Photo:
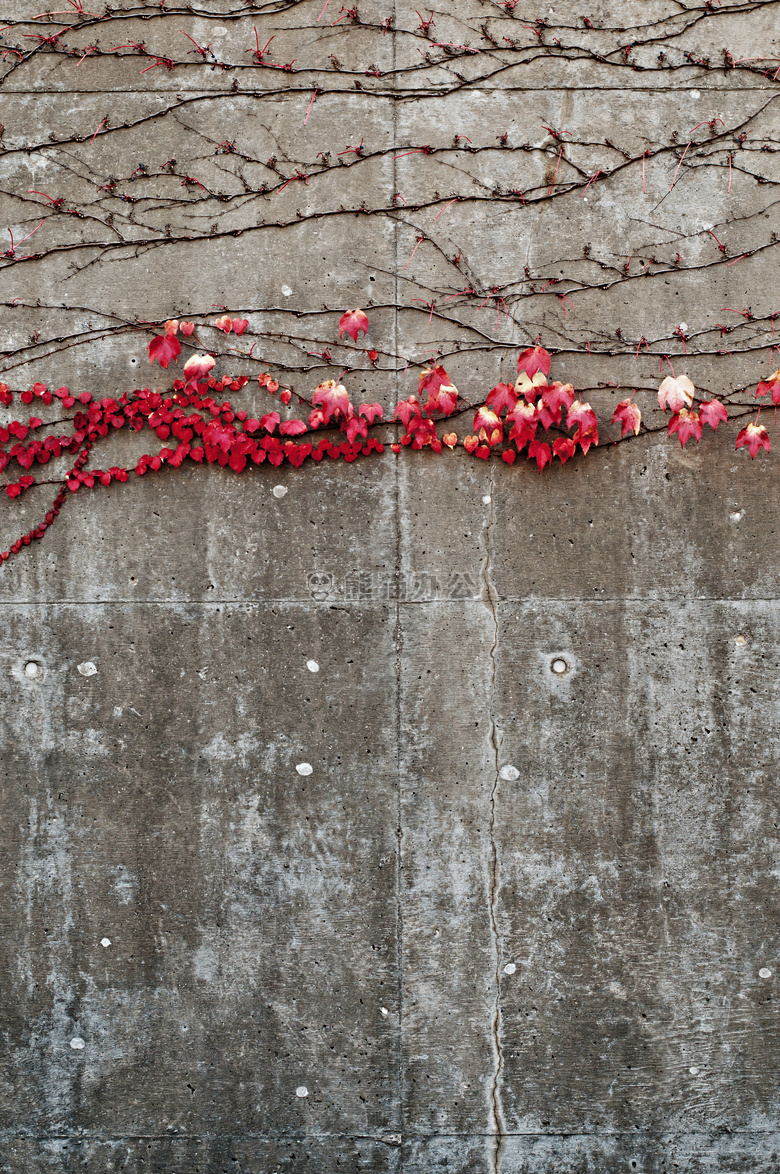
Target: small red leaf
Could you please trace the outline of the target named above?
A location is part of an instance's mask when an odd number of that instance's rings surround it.
[[[366,335],[369,327],[369,321],[367,315],[360,309],[344,312],[339,322],[339,338],[346,332],[357,343],[358,336],[361,331]]]
[[[177,339],[173,336],[155,336],[149,344],[148,349],[150,363],[159,362],[160,366],[167,369],[171,360],[175,361],[180,353],[181,348]]]
[[[771,444],[769,436],[764,426],[751,423],[739,433],[736,442],[736,449],[747,446],[752,460],[757,455],[759,448],[764,448],[768,453],[771,448]]]

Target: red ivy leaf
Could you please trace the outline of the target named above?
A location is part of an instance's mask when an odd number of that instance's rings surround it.
[[[352,338],[354,342],[357,342],[358,336],[361,331],[366,335],[369,327],[369,321],[367,316],[361,309],[355,309],[344,313],[339,322],[339,339],[345,332]]]
[[[552,453],[549,445],[534,439],[530,444],[528,450],[528,455],[529,459],[535,459],[540,472],[552,461]]]
[[[560,437],[553,442],[552,450],[554,455],[558,457],[563,464],[574,455],[576,450],[576,446],[573,440],[568,437]]]
[[[499,415],[505,409],[511,412],[517,404],[517,393],[513,385],[504,383],[499,383],[488,394],[486,402],[489,407],[492,407],[493,411]]]
[[[320,384],[312,395],[312,405],[322,404],[322,410],[325,422],[329,421],[331,415],[340,414],[346,417],[349,411],[350,405],[349,397],[345,387],[341,383],[337,384],[335,380],[329,379]]]
[[[641,421],[641,412],[637,404],[629,398],[620,402],[617,406],[613,414],[612,423],[622,422],[622,436],[624,437],[633,432],[636,436],[639,432]]]
[[[747,446],[752,460],[757,455],[759,448],[764,448],[768,453],[771,448],[771,442],[767,431],[764,426],[751,423],[739,433],[736,442],[736,449]]]
[[[175,361],[181,350],[180,344],[175,336],[155,336],[149,344],[148,351],[151,365],[157,360],[162,368],[166,369],[171,361]]]
[[[700,416],[704,423],[708,424],[715,430],[720,422],[728,422],[728,412],[724,404],[715,399],[701,403]]]
[[[517,368],[518,373],[525,372],[529,379],[533,379],[534,375],[540,370],[545,377],[549,374],[551,363],[551,356],[545,349],[539,346],[534,346],[521,352],[518,358]]]
[[[668,431],[670,435],[676,431],[682,448],[692,436],[698,444],[703,432],[703,425],[698,412],[682,408],[679,412],[673,415],[669,422]]]
[[[307,426],[302,420],[296,419],[281,422],[279,429],[281,435],[292,436],[301,434],[307,432]]]
[[[361,404],[359,408],[359,414],[368,420],[369,424],[373,424],[374,420],[377,416],[381,419],[383,415],[383,409],[381,405],[376,402],[371,404]]]

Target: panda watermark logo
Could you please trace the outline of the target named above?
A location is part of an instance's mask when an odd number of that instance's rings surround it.
[[[312,572],[307,575],[307,584],[309,592],[316,601],[325,601],[331,599],[334,594],[335,582],[333,573],[323,572]]]

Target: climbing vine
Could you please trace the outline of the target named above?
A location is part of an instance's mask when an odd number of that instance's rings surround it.
[[[301,466],[305,460],[352,460],[384,452],[384,443],[368,431],[384,419],[380,403],[362,403],[356,408],[345,385],[333,377],[320,382],[309,397],[297,395],[297,403],[310,408],[307,419],[288,412],[294,391],[264,371],[256,379],[271,398],[278,392],[281,406],[255,417],[220,396],[241,391],[249,381],[247,376],[214,375],[215,356],[194,350],[199,341],[195,323],[173,319],[148,343],[148,359],[166,370],[182,356],[180,337],[194,349],[169,389],[141,389],[96,401],[88,391],[75,395],[64,385],[52,391],[39,382],[17,394],[22,404],[58,402],[66,409],[80,408],[67,420],[73,429],[37,438],[44,426],[42,418],[14,419],[0,429],[0,469],[16,466],[25,472],[3,486],[9,498],[18,498],[35,485],[55,482],[36,479],[28,470],[68,453],[75,457],[44,519],[0,553],[3,562],[46,534],[70,493],[126,481],[131,472],[140,477],[167,467],[177,469],[186,461],[215,464],[239,474],[252,464]],[[599,443],[599,421],[595,410],[570,383],[550,380],[551,354],[538,344],[518,354],[516,382],[499,382],[476,404],[463,397],[441,364],[421,369],[417,392],[397,403],[391,420],[399,435],[389,446],[395,454],[405,447],[437,453],[460,446],[474,458],[487,460],[494,452],[510,465],[521,455],[536,463],[540,473],[556,459],[565,464],[579,449],[584,457]],[[658,406],[669,415],[667,429],[684,446],[689,440],[700,441],[707,426],[714,430],[731,416],[723,399],[699,397],[691,378],[672,369],[657,389]],[[143,454],[132,469],[86,467],[91,451],[113,431],[126,427],[135,432],[150,431],[164,444],[157,452]],[[609,422],[622,430],[612,443],[638,436],[643,429],[642,411],[633,394],[618,403]],[[738,432],[736,448],[746,447],[751,458],[772,446],[758,406],[756,417]],[[345,312],[339,321],[339,336],[346,334],[355,342],[370,329],[368,315],[358,309]],[[754,397],[780,404],[780,369],[758,383]],[[224,314],[213,324],[220,332],[242,337],[249,320]],[[450,422],[474,411],[472,431],[460,440]],[[6,383],[0,383],[0,402],[10,407],[14,398]],[[742,404],[732,414],[745,415]]]
[[[317,0],[220,0],[220,5],[63,0],[58,10],[17,9],[0,31],[0,86],[6,98],[0,135],[0,268],[3,272],[0,459],[7,498],[19,500],[36,486],[56,485],[56,497],[40,524],[0,552],[3,561],[46,532],[71,494],[195,461],[239,473],[253,464],[356,459],[391,450],[458,451],[476,459],[531,460],[540,470],[664,428],[686,445],[731,419],[741,421],[737,444],[754,456],[771,443],[760,405],[780,400],[775,331],[777,101],[780,71],[771,36],[780,0],[666,0],[592,12],[541,15],[520,0],[464,0],[430,9]],[[135,360],[137,335],[153,326],[148,358],[166,374],[162,385],[126,391],[114,368]],[[102,442],[119,430],[156,435],[140,460],[97,468]],[[685,305],[684,315],[645,313],[660,293]],[[621,94],[623,114],[606,127],[602,94]],[[260,300],[236,291],[233,270],[250,273]],[[349,297],[366,307],[343,315],[336,338],[332,309]],[[408,371],[416,392],[401,399],[397,387]],[[110,384],[102,375],[105,355],[114,362]],[[148,304],[151,323],[127,308]],[[187,274],[166,290],[170,272]]]

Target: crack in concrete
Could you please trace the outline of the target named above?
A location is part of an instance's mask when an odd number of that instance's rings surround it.
[[[490,612],[493,629],[493,638],[489,653],[491,665],[489,709],[489,736],[494,758],[494,777],[490,795],[490,814],[489,823],[490,855],[488,900],[491,936],[493,950],[495,995],[491,1020],[491,1040],[494,1062],[494,1067],[490,1090],[490,1116],[492,1125],[490,1159],[491,1174],[499,1174],[506,1135],[506,1130],[501,1097],[501,1083],[504,1061],[501,1043],[502,1016],[500,997],[500,970],[501,950],[496,913],[496,906],[499,888],[498,857],[495,839],[496,799],[499,780],[501,735],[495,720],[494,708],[497,671],[496,653],[499,639],[499,628],[497,610],[498,597],[492,578],[492,547],[495,522],[494,473],[491,469],[489,510],[485,534],[485,556],[482,563],[481,576],[484,589],[483,599]]]

